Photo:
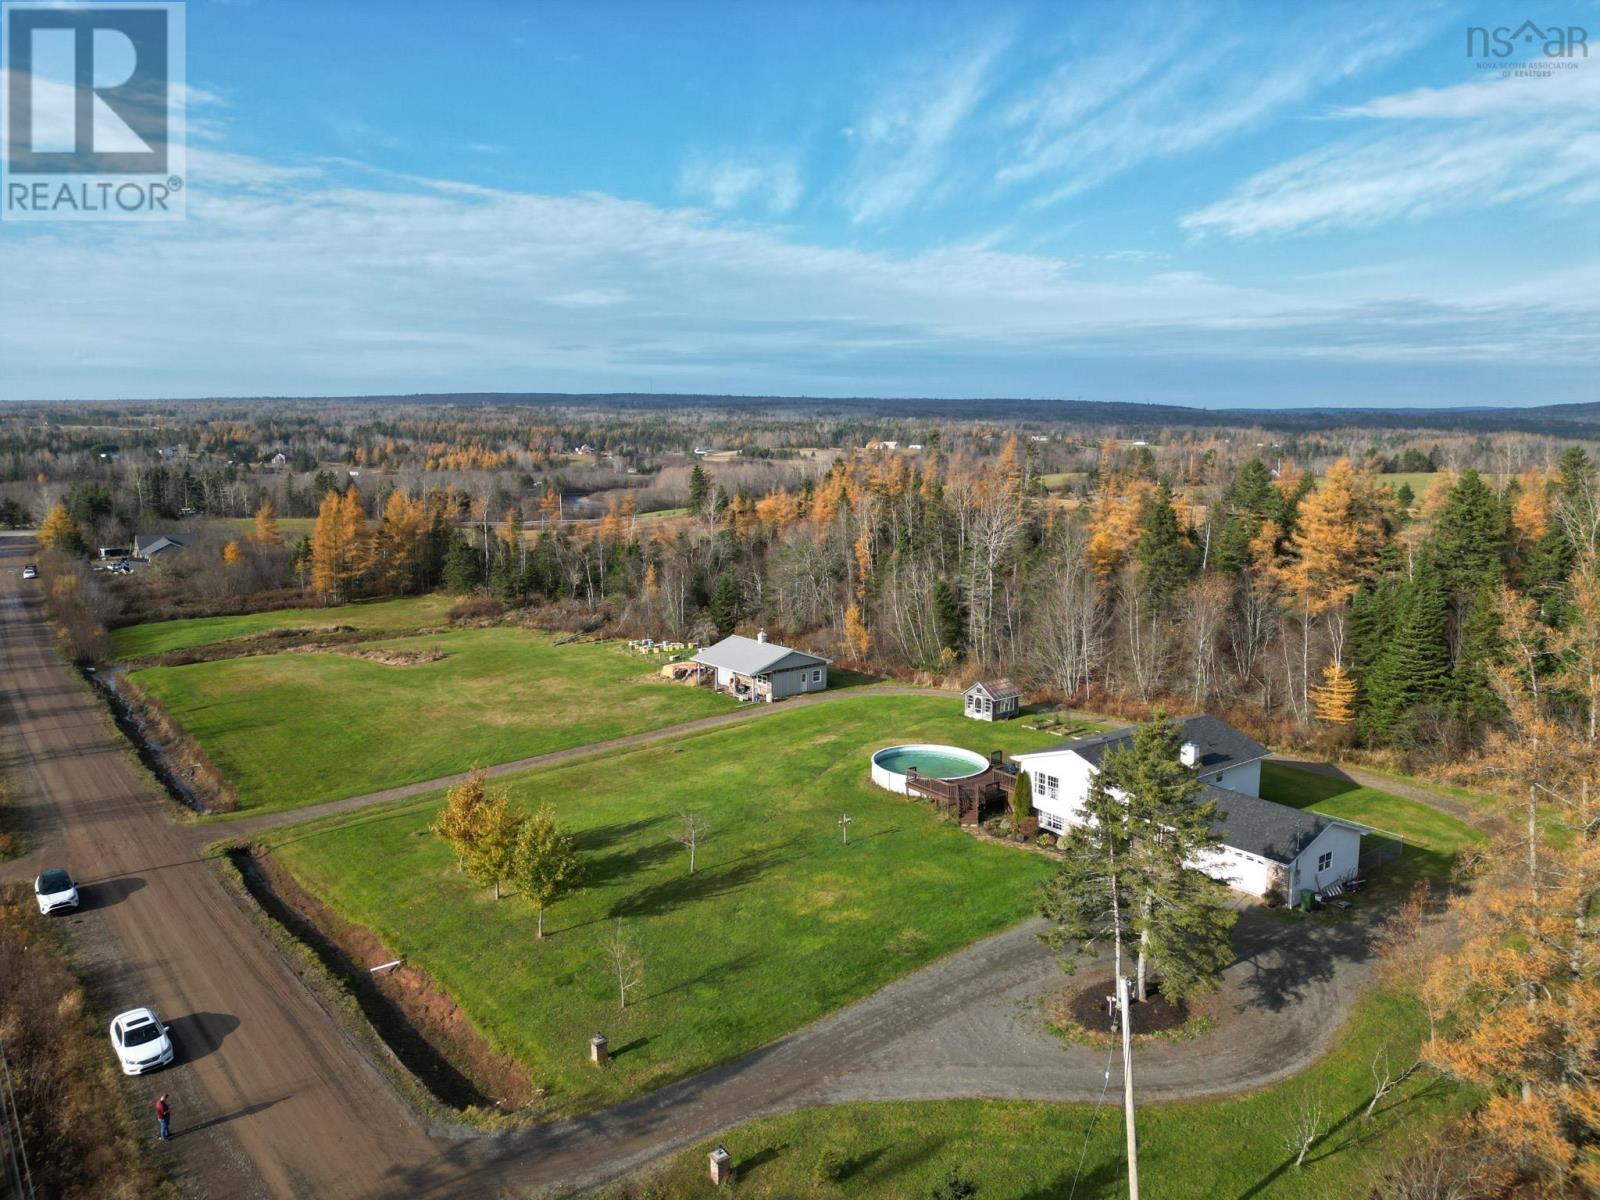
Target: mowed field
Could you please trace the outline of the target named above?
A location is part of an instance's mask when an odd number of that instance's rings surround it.
[[[491,627],[361,643],[362,651],[442,652],[439,660],[395,666],[338,653],[285,653],[141,670],[131,675],[158,699],[237,787],[243,813],[299,807],[675,724],[735,709],[736,702],[721,694],[658,680],[653,664],[614,645],[583,643],[556,646],[551,635],[509,627]]]
[[[1309,1200],[1366,1195],[1383,1172],[1401,1161],[1423,1136],[1471,1104],[1472,1094],[1422,1070],[1381,1102],[1370,1119],[1363,1115],[1372,1093],[1371,1063],[1380,1054],[1402,1067],[1414,1060],[1427,1020],[1412,999],[1377,990],[1360,1000],[1330,1054],[1294,1079],[1230,1100],[1143,1105],[1139,1114],[1141,1194],[1163,1200],[1197,1200],[1204,1197],[1282,1197]],[[719,1136],[737,1161],[741,1195],[766,1200],[835,1200],[839,1197],[923,1198],[953,1165],[963,1169],[985,1200],[1034,1200],[1069,1195],[1075,1176],[1080,1197],[1126,1195],[1124,1134],[1115,1091],[1097,1117],[1093,1106],[1011,1102],[954,1101],[852,1105],[761,1120]],[[1481,836],[1454,816],[1390,793],[1268,761],[1263,770],[1263,796],[1383,829],[1405,839],[1404,853],[1355,902],[1388,905],[1414,878],[1446,879],[1457,854]],[[1292,1122],[1308,1101],[1323,1106],[1325,1131],[1298,1172],[1284,1143]],[[677,1155],[660,1174],[667,1195],[687,1194],[704,1172],[709,1143]],[[836,1183],[819,1180],[815,1166],[825,1149],[838,1157],[845,1173]],[[1305,917],[1286,910],[1285,920],[1343,920],[1331,912]],[[1193,1043],[1193,1053],[1205,1054],[1204,1038]]]
[[[120,659],[141,658],[279,630],[315,629],[342,626],[378,632],[400,632],[444,624],[454,597],[436,594],[323,608],[276,610],[249,614],[162,621],[129,626],[112,632],[114,655]]]
[[[497,902],[457,870],[450,848],[427,831],[439,801],[416,802],[285,832],[274,857],[344,917],[374,929],[394,953],[431,972],[493,1043],[516,1057],[548,1092],[551,1116],[589,1111],[754,1049],[932,960],[1032,913],[1035,885],[1052,870],[1047,858],[982,842],[939,820],[929,805],[879,790],[867,782],[870,752],[898,741],[931,741],[1015,752],[1057,742],[1016,725],[983,727],[963,718],[950,697],[876,696],[866,692],[606,758],[504,780],[519,806],[549,802],[575,836],[588,870],[586,888],[548,911],[546,941],[536,941],[534,907],[514,895]],[[618,921],[644,959],[644,985],[624,1013],[603,956]],[[686,851],[672,839],[685,808],[702,816],[710,826],[691,876]],[[588,1037],[604,1029],[617,1056],[608,1070],[597,1072],[585,1060]],[[838,820],[851,815],[849,845],[842,845]]]

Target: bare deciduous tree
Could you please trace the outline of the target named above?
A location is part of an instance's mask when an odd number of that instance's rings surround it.
[[[1307,1090],[1290,1116],[1284,1137],[1285,1150],[1295,1155],[1294,1164],[1296,1170],[1302,1170],[1308,1152],[1324,1131],[1326,1122],[1325,1109],[1321,1096],[1313,1091]]]
[[[686,848],[689,855],[689,874],[693,874],[695,870],[697,847],[704,839],[708,830],[707,823],[702,816],[690,810],[679,810],[680,822],[678,832],[674,834],[674,840]]]
[[[625,933],[619,918],[605,947],[606,962],[618,988],[619,1008],[627,1008],[629,994],[643,983],[645,965],[643,956],[633,942]]]

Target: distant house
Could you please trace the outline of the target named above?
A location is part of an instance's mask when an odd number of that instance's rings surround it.
[[[714,452],[713,447],[705,444],[700,444],[693,447],[693,453],[697,456],[705,456]]]
[[[279,452],[273,455],[269,461],[269,465],[274,468],[285,468],[288,464],[288,460],[286,454]]]
[[[715,687],[743,700],[769,702],[795,695],[825,690],[827,683],[828,659],[769,642],[763,631],[753,639],[734,634],[697,653],[692,660],[713,671]]]
[[[167,535],[136,535],[133,541],[133,559],[141,561],[151,561],[160,555],[184,548],[184,542]]]
[[[973,719],[990,721],[1014,718],[1019,713],[1021,691],[1010,679],[1002,677],[975,683],[964,692],[964,711],[966,716]]]
[[[1276,890],[1292,901],[1305,889],[1319,894],[1352,879],[1358,870],[1363,826],[1275,803],[1260,797],[1261,762],[1270,752],[1252,739],[1208,714],[1183,719],[1180,759],[1195,771],[1204,786],[1203,798],[1216,804],[1218,816],[1212,830],[1222,845],[1196,866],[1243,892],[1262,897]],[[1014,755],[1018,768],[1030,776],[1034,808],[1042,828],[1057,833],[1083,822],[1082,810],[1105,755],[1132,744],[1132,729],[1081,738],[1061,748]]]

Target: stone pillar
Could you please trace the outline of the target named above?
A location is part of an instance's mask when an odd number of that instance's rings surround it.
[[[596,1033],[590,1040],[590,1052],[591,1062],[598,1067],[604,1067],[608,1061],[608,1040],[602,1033]]]
[[[720,1186],[732,1180],[733,1174],[733,1166],[731,1156],[724,1146],[718,1145],[709,1153],[709,1168],[710,1178],[714,1185]]]

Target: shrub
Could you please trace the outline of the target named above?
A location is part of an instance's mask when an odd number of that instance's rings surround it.
[[[504,605],[498,600],[484,592],[476,592],[455,602],[449,611],[448,618],[452,625],[472,621],[497,619],[503,615],[505,610]]]
[[[843,1154],[833,1147],[825,1146],[820,1152],[814,1171],[816,1182],[823,1184],[838,1184],[845,1178],[847,1163]]]
[[[1034,842],[1039,846],[1046,848],[1054,848],[1057,843],[1056,838],[1051,833],[1045,832],[1040,832]]]
[[[1003,836],[1008,835],[1012,832],[1013,826],[1011,820],[1006,817],[995,818],[993,832]]]

